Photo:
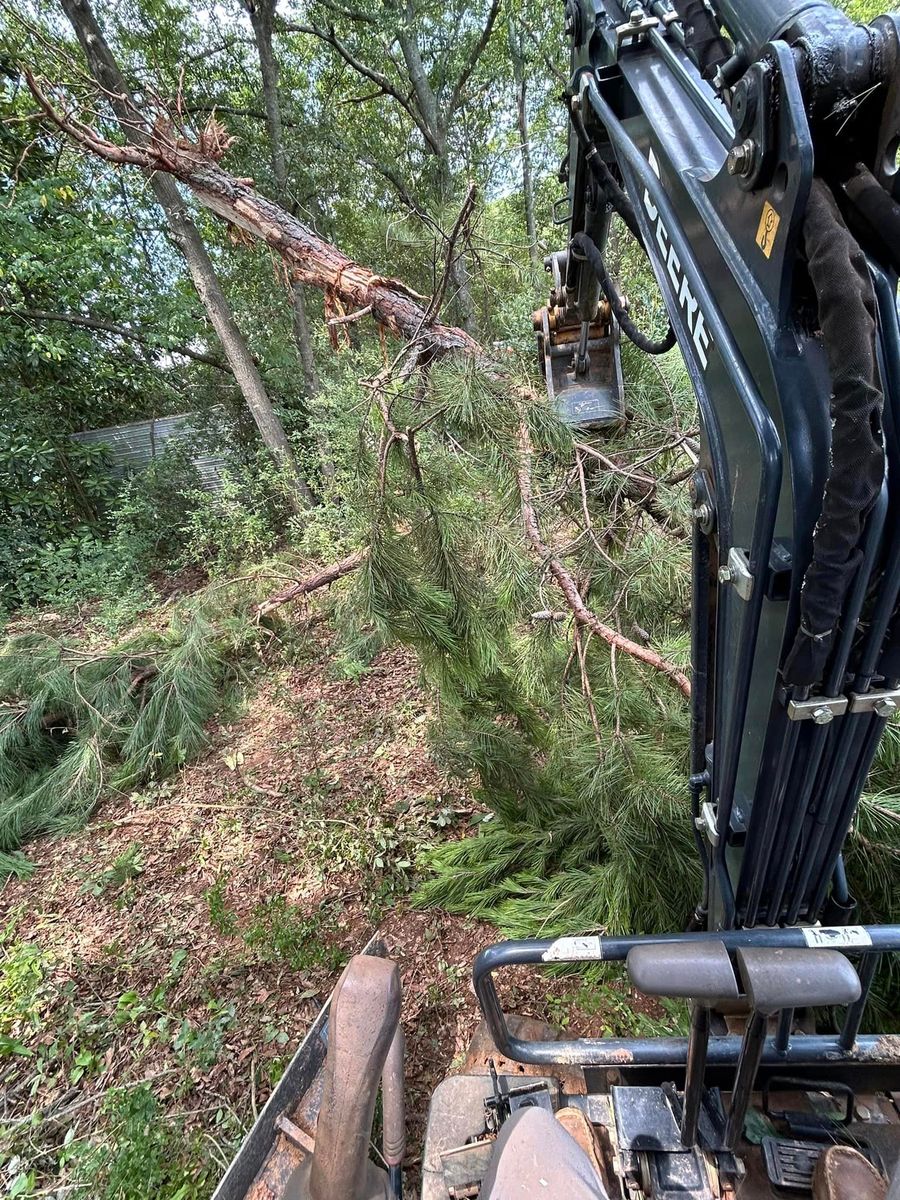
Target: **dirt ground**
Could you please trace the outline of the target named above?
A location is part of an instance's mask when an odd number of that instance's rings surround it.
[[[422,849],[436,839],[464,834],[477,811],[469,794],[448,782],[429,756],[425,740],[430,714],[412,656],[401,648],[384,651],[358,679],[342,675],[331,655],[331,633],[320,624],[302,661],[266,677],[238,719],[215,723],[208,752],[167,782],[106,803],[81,833],[27,848],[38,869],[30,881],[8,881],[0,895],[5,947],[37,946],[41,961],[40,1020],[21,1021],[22,1051],[0,1066],[2,1121],[21,1121],[31,1110],[66,1118],[58,1124],[83,1136],[96,1136],[102,1099],[110,1087],[148,1080],[160,1104],[201,1133],[217,1173],[223,1168],[333,985],[345,960],[379,928],[400,965],[404,989],[403,1016],[408,1041],[409,1170],[416,1174],[429,1095],[439,1080],[461,1062],[479,1017],[469,981],[472,959],[499,935],[491,926],[433,910],[417,910],[410,901]],[[504,1001],[526,1015],[570,1021],[573,1031],[598,1033],[610,1029],[610,1007],[622,1017],[642,1006],[626,993],[609,990],[605,1002],[583,1007],[569,980],[515,980]],[[62,1071],[50,1052],[60,1037],[72,1042]]]

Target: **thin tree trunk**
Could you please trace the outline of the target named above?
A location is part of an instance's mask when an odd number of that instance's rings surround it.
[[[450,199],[452,187],[452,173],[447,142],[447,133],[441,118],[436,97],[427,76],[415,34],[416,18],[412,4],[406,3],[406,23],[398,27],[397,36],[420,114],[431,136],[430,140],[437,160],[438,192],[442,205]],[[477,336],[476,308],[472,297],[469,271],[462,248],[451,266],[450,277],[452,282],[456,309],[462,326],[471,336]]]
[[[244,0],[249,14],[259,59],[265,114],[278,200],[286,210],[293,211],[289,193],[283,126],[278,89],[279,69],[273,46],[273,25],[277,0]],[[312,399],[318,392],[320,387],[315,361],[302,284],[295,282],[292,288],[292,319],[294,336],[303,372],[307,398]]]
[[[520,152],[522,163],[523,191],[526,225],[530,259],[536,268],[541,264],[537,241],[533,176],[529,128],[527,116],[527,97],[524,59],[519,31],[511,17],[508,28],[509,35],[508,39],[515,89]]]
[[[204,244],[173,178],[164,174],[152,174],[150,183],[157,200],[165,212],[173,237],[183,254],[196,289],[222,345],[236,381],[264,442],[275,458],[286,466],[294,476],[299,493],[307,505],[315,502],[308,486],[300,476],[284,429],[272,406],[261,377],[244,338],[235,321]],[[85,54],[91,73],[107,94],[127,142],[136,147],[145,147],[150,139],[142,115],[130,94],[126,82],[104,37],[88,0],[61,0],[62,7],[71,23]]]

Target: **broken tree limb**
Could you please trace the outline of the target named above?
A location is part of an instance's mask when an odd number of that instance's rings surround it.
[[[534,504],[531,477],[532,448],[528,432],[523,420],[519,429],[519,452],[517,475],[524,529],[529,542],[551,572],[567,603],[577,624],[582,625],[601,638],[613,648],[627,654],[664,674],[685,696],[690,697],[691,685],[685,674],[655,651],[632,641],[601,621],[587,606],[573,577],[550,547],[543,541]]]
[[[281,606],[330,584],[359,568],[365,561],[368,555],[367,550],[359,550],[301,580],[296,581],[288,587],[259,603],[254,610],[256,617],[262,618]]]
[[[342,252],[288,212],[256,191],[251,180],[239,178],[225,171],[218,163],[234,141],[213,117],[196,143],[185,140],[167,120],[158,119],[144,145],[116,145],[71,114],[57,108],[31,73],[26,71],[27,82],[42,111],[62,132],[91,153],[114,164],[136,166],[151,175],[160,171],[184,184],[206,208],[263,243],[283,259],[292,279],[336,296],[349,312],[370,305],[373,318],[402,339],[415,340],[427,358],[457,352],[487,364],[490,360],[482,346],[465,330],[437,323],[426,323],[426,311],[402,281],[376,274]]]

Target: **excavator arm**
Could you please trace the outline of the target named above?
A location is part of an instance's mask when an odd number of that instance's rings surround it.
[[[644,351],[659,352],[677,341],[697,397],[703,455],[691,483],[694,519],[692,755],[690,793],[708,884],[696,921],[713,929],[850,920],[853,910],[840,853],[881,733],[899,701],[900,473],[897,469],[898,341],[895,270],[900,260],[900,207],[896,202],[900,17],[881,17],[870,26],[856,25],[825,1],[723,0],[716,9],[700,0],[652,4],[567,0],[566,19],[573,46],[570,86],[569,243],[554,263],[566,284],[556,306],[577,317],[593,302]],[[643,245],[665,302],[672,333],[655,342],[636,326],[607,270],[603,256],[611,213]]]

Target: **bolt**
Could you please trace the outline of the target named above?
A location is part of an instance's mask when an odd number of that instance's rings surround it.
[[[897,711],[897,703],[889,697],[882,697],[875,702],[873,707],[876,714],[880,717],[885,718],[890,717],[893,713]]]
[[[734,574],[732,570],[729,566],[726,565],[719,568],[717,574],[718,581],[722,584],[728,584],[733,580]]]
[[[811,718],[813,722],[819,725],[824,725],[829,723],[834,719],[834,714],[831,709],[826,706],[820,706],[812,710]]]
[[[706,501],[702,501],[693,508],[692,515],[702,528],[710,527],[713,517],[712,507]]]
[[[636,6],[630,13],[630,23],[634,26],[640,25],[645,15],[640,7]]]
[[[754,141],[748,138],[729,150],[726,162],[728,173],[734,176],[748,176],[754,164],[756,153],[756,145]]]

